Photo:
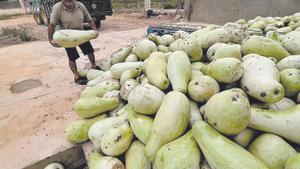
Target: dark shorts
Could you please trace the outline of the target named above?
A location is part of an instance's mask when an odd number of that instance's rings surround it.
[[[73,48],[65,48],[66,51],[69,59],[71,61],[76,61],[76,59],[78,59],[80,57],[76,48],[75,47]],[[79,47],[83,53],[85,55],[90,54],[94,52],[94,50],[90,42],[91,41],[89,41],[84,43],[80,45],[79,46]]]

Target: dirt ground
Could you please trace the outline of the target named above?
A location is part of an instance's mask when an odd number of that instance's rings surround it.
[[[64,49],[52,47],[46,39],[47,35],[45,26],[35,24],[32,16],[21,16],[7,20],[0,20],[0,29],[4,27],[12,27],[20,25],[26,25],[30,26],[31,33],[39,40],[30,42],[12,45],[4,38],[0,39],[0,43],[6,44],[0,47],[0,122],[0,164],[2,169],[15,169],[22,168],[57,152],[72,146],[65,139],[64,134],[64,130],[69,123],[77,118],[74,112],[72,112],[73,106],[80,92],[85,87],[74,84],[72,75],[67,65],[67,59]],[[176,21],[171,17],[167,17],[147,19],[139,14],[119,14],[107,18],[100,30],[99,38],[92,41],[94,46],[97,64],[104,58],[109,57],[112,53],[120,48],[133,43],[145,37],[148,24],[170,23]],[[77,61],[80,69],[89,67],[88,59],[80,53],[82,57]]]
[[[174,17],[170,16],[164,16],[159,19],[155,18],[147,19],[140,13],[122,13],[120,14],[116,14],[113,16],[108,16],[107,19],[102,21],[102,25],[100,29],[101,32],[118,31],[122,31],[144,27],[146,27],[149,25],[157,25],[161,23],[171,23],[175,22]],[[19,16],[15,18],[6,20],[0,20],[0,33],[3,28],[17,28],[24,27],[29,28],[29,35],[37,40],[47,40],[47,27],[43,25],[37,25],[34,21],[32,15],[22,15],[24,16]],[[0,48],[4,46],[10,45],[18,43],[22,43],[22,41],[17,38],[8,37],[4,37],[0,35]]]

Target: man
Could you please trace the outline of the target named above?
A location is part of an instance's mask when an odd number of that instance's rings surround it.
[[[144,0],[144,11],[147,17],[149,18],[150,16],[151,11],[150,13],[151,10],[152,12],[151,8],[151,0]]]
[[[83,30],[83,23],[88,22],[90,26],[93,30],[97,31],[96,27],[86,7],[81,3],[77,1],[73,0],[63,0],[53,6],[53,9],[51,14],[50,21],[48,28],[48,37],[50,44],[55,47],[59,47],[53,40],[53,34],[57,25],[59,25],[64,29],[68,29]],[[76,60],[80,57],[76,48],[65,48],[67,54],[69,59],[69,66],[71,70],[74,75],[74,82],[80,85],[84,85],[87,83],[87,79],[79,76],[77,69]],[[79,46],[83,53],[83,54],[88,56],[92,69],[101,69],[95,63],[94,49],[89,41]],[[97,36],[98,38],[98,33]]]

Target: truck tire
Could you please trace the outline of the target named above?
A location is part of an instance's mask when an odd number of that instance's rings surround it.
[[[48,26],[49,22],[49,20],[45,10],[43,7],[41,7],[40,12],[40,17],[42,21],[45,26]]]
[[[99,19],[95,20],[95,25],[98,30],[101,26],[101,21],[102,20]]]
[[[39,8],[35,7],[37,8],[32,9],[35,10],[31,13],[33,13],[33,18],[35,22],[39,25],[43,25],[43,21],[42,21]]]

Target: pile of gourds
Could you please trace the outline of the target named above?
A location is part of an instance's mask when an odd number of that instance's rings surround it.
[[[172,35],[157,36],[151,33],[148,38],[121,49],[102,62],[100,66],[102,70],[86,70],[80,71],[81,76],[86,76],[89,80],[87,86],[82,92],[74,107],[75,111],[80,118],[69,125],[66,130],[67,140],[75,144],[91,141],[95,149],[89,159],[89,169],[152,169],[281,169],[300,169],[300,155],[297,151],[300,141],[300,12],[291,16],[279,17],[258,17],[248,21],[241,19],[234,23],[228,23],[221,27],[211,25],[190,34],[180,31]]]

